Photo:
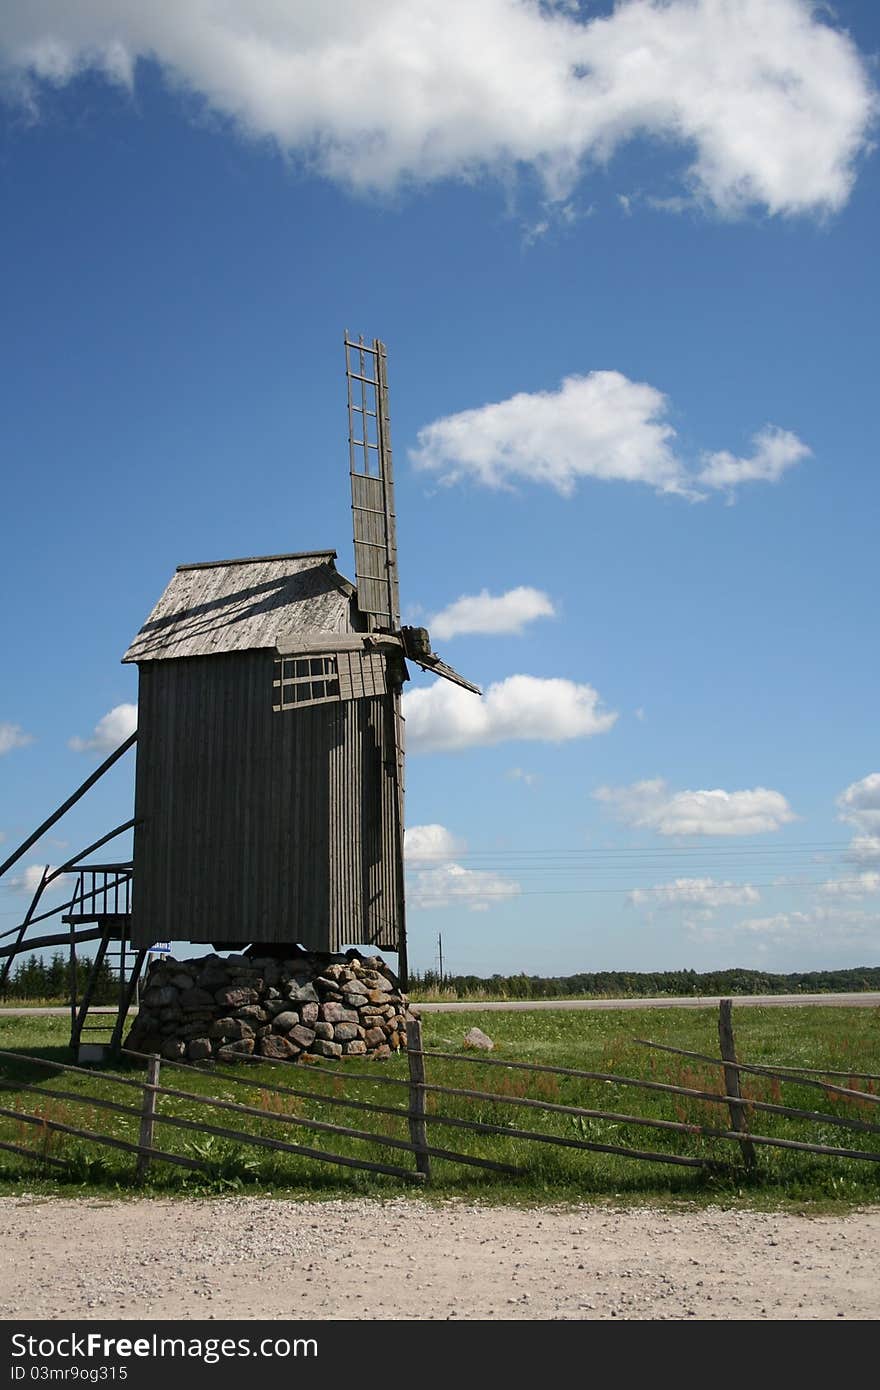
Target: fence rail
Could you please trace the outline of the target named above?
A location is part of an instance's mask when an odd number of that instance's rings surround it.
[[[729,1001],[722,1001],[719,1017],[719,1057],[636,1038],[640,1045],[721,1068],[721,1089],[714,1090],[617,1074],[424,1048],[418,1020],[408,1025],[408,1076],[355,1071],[345,1073],[345,1082],[377,1084],[405,1089],[398,1105],[268,1080],[210,1063],[210,1075],[219,1081],[305,1102],[332,1110],[355,1111],[397,1123],[407,1136],[388,1132],[388,1123],[376,1130],[197,1092],[166,1082],[167,1070],[205,1076],[206,1066],[123,1050],[133,1060],[146,1064],[144,1077],[129,1076],[9,1051],[0,1052],[0,1061],[84,1076],[137,1093],[137,1104],[18,1078],[0,1077],[0,1088],[93,1108],[140,1121],[137,1142],[20,1110],[0,1107],[0,1117],[104,1146],[136,1156],[135,1181],[144,1181],[152,1162],[166,1162],[202,1172],[214,1171],[210,1161],[155,1147],[156,1125],[349,1169],[364,1170],[418,1184],[430,1181],[432,1158],[512,1176],[528,1172],[527,1167],[436,1144],[431,1137],[437,1126],[478,1136],[502,1136],[523,1145],[550,1146],[695,1169],[727,1168],[715,1155],[652,1149],[598,1137],[557,1133],[450,1111],[443,1098],[567,1118],[581,1126],[588,1120],[735,1145],[746,1168],[755,1168],[757,1149],[771,1148],[874,1163],[880,1162],[880,1147],[874,1150],[752,1132],[751,1125],[757,1113],[800,1120],[868,1135],[880,1135],[880,1124],[854,1114],[838,1114],[752,1098],[740,1091],[741,1074],[764,1076],[786,1084],[818,1089],[841,1103],[880,1104],[878,1095],[817,1078],[832,1074],[745,1063],[736,1058]],[[729,1123],[710,1124],[605,1109],[428,1080],[428,1067],[433,1059],[531,1076],[548,1076],[608,1084],[720,1106],[728,1111]],[[375,1146],[411,1156],[412,1168],[355,1154],[334,1152],[216,1122],[206,1116],[214,1112]],[[0,1150],[63,1168],[65,1159],[3,1139]],[[278,1069],[294,1080],[290,1063],[242,1055],[241,1062]],[[339,1069],[313,1062],[307,1072],[342,1079]],[[169,1112],[165,1100],[193,1106],[189,1117]],[[839,1073],[854,1081],[859,1074]]]

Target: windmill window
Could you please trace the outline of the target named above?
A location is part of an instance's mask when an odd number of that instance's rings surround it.
[[[340,690],[337,657],[333,656],[282,658],[274,662],[275,676],[273,683],[273,709],[277,711],[294,708],[304,705],[331,701],[340,699]]]

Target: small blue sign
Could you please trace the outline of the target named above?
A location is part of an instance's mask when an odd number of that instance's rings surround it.
[[[149,953],[170,953],[171,949],[171,942],[158,942],[149,948]]]

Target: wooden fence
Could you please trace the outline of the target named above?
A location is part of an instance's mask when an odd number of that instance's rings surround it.
[[[516,1061],[469,1052],[464,1054],[425,1049],[419,1022],[409,1024],[408,1077],[379,1072],[347,1071],[314,1062],[307,1073],[332,1076],[336,1085],[365,1081],[393,1088],[390,1104],[247,1076],[247,1066],[233,1070],[210,1064],[210,1075],[221,1082],[258,1089],[265,1095],[304,1100],[333,1111],[353,1111],[407,1123],[409,1138],[385,1132],[203,1094],[166,1082],[191,1073],[205,1075],[206,1067],[128,1052],[146,1065],[143,1079],[5,1051],[0,1059],[110,1083],[132,1093],[133,1103],[0,1075],[0,1090],[31,1093],[40,1098],[85,1105],[139,1120],[138,1142],[17,1109],[0,1107],[0,1116],[42,1133],[43,1150],[2,1139],[0,1149],[55,1167],[65,1167],[65,1158],[46,1154],[46,1136],[55,1132],[134,1155],[134,1180],[143,1183],[154,1161],[209,1173],[215,1170],[210,1159],[156,1147],[156,1128],[162,1126],[350,1169],[364,1170],[419,1184],[431,1180],[433,1158],[509,1175],[529,1169],[479,1154],[443,1147],[432,1141],[437,1127],[512,1140],[525,1146],[551,1146],[697,1169],[728,1167],[713,1156],[671,1152],[498,1123],[440,1110],[443,1097],[565,1117],[579,1125],[592,1120],[732,1144],[732,1159],[754,1170],[758,1148],[770,1147],[846,1159],[880,1163],[880,1151],[758,1133],[751,1128],[756,1114],[783,1116],[865,1135],[880,1135],[880,1124],[854,1114],[837,1114],[750,1098],[741,1093],[740,1079],[744,1072],[822,1091],[827,1096],[865,1108],[880,1105],[880,1095],[829,1080],[833,1076],[874,1083],[877,1077],[748,1064],[736,1060],[730,1000],[719,1006],[719,1057],[639,1039],[642,1046],[719,1067],[724,1088],[717,1091],[639,1077]],[[549,1076],[604,1083],[718,1106],[719,1124],[709,1125],[555,1102],[541,1097],[429,1081],[428,1068],[433,1059],[529,1076]],[[408,1157],[410,1166],[336,1152],[213,1122],[213,1113],[313,1132],[331,1139],[357,1140]],[[198,1118],[186,1118],[161,1107],[163,1097],[197,1106]],[[280,1067],[293,1084],[298,1078],[291,1064],[241,1056],[243,1064]],[[393,1103],[395,1087],[403,1103]]]

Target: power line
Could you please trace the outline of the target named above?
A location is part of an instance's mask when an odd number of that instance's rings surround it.
[[[407,894],[407,903],[430,902],[442,896],[453,902],[457,900],[464,901],[469,898],[482,899],[494,897],[509,899],[525,896],[582,895],[629,893],[665,893],[671,885],[660,885],[650,888],[639,886],[619,887],[555,889],[529,889],[518,891],[489,889],[482,891],[475,887],[471,892],[456,891],[454,883],[441,885],[436,893],[424,892]],[[782,884],[772,882],[728,885],[714,885],[747,888],[772,888],[797,890],[810,887],[820,887],[827,883],[827,879],[805,880],[798,883]],[[679,903],[683,908],[708,906],[695,899],[691,901],[684,899]],[[833,880],[836,884],[861,883],[859,878]],[[745,906],[749,904],[723,903],[717,906]]]

